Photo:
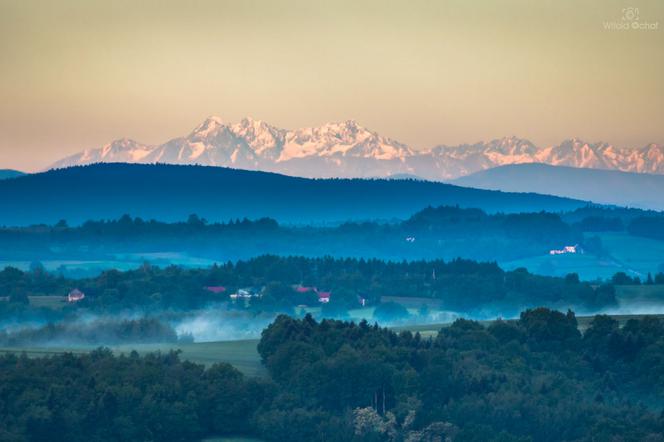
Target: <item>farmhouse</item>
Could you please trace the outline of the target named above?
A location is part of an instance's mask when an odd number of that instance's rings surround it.
[[[71,303],[77,302],[80,301],[85,298],[85,294],[81,291],[76,288],[69,292],[69,293],[67,297],[67,301]]]
[[[331,292],[318,291],[317,293],[318,297],[318,301],[321,303],[329,303],[331,295]]]
[[[578,253],[578,245],[575,245],[571,246],[566,246],[562,249],[554,249],[549,251],[550,256],[551,255],[572,254]]]
[[[258,298],[262,297],[262,293],[264,288],[259,289],[254,287],[247,287],[245,288],[240,288],[237,292],[230,295],[229,296],[231,300],[245,299]]]

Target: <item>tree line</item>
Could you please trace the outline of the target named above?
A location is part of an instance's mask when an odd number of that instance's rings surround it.
[[[577,275],[571,274],[564,278],[534,275],[523,268],[505,272],[495,263],[466,260],[394,261],[350,259],[266,256],[194,269],[171,266],[164,268],[147,265],[128,271],[109,270],[96,277],[74,280],[36,268],[32,271],[25,272],[10,267],[0,271],[0,293],[7,297],[7,302],[0,302],[0,317],[18,320],[30,315],[42,316],[48,320],[55,316],[64,317],[83,309],[97,313],[109,313],[133,309],[168,310],[190,310],[204,307],[214,303],[230,302],[229,295],[247,287],[260,295],[247,304],[237,303],[231,307],[256,312],[291,312],[299,305],[320,306],[313,288],[331,293],[328,308],[341,312],[367,305],[377,306],[384,297],[414,298],[423,302],[435,301],[442,309],[461,312],[471,312],[492,309],[515,315],[522,306],[548,305],[553,306],[575,306],[588,311],[617,304],[612,284],[593,285],[580,281]],[[30,298],[46,295],[65,295],[77,287],[87,296],[77,303],[68,303],[59,311],[31,306]],[[310,291],[302,293],[296,287],[311,287]],[[221,287],[216,293],[206,287]]]
[[[535,213],[490,214],[480,209],[441,206],[424,208],[403,221],[381,222],[349,222],[329,227],[281,225],[271,218],[232,220],[226,223],[210,223],[202,217],[192,215],[184,222],[164,222],[126,215],[114,220],[89,220],[78,226],[69,226],[64,219],[56,224],[0,228],[0,247],[4,248],[4,259],[41,260],[62,258],[112,259],[114,253],[171,251],[175,250],[213,259],[245,259],[262,254],[298,255],[369,256],[386,259],[424,259],[464,257],[479,260],[510,260],[546,254],[550,250],[577,243],[593,254],[602,250],[583,233],[613,231],[626,231],[633,235],[660,238],[662,217],[641,211],[638,217],[631,211],[619,211],[601,208],[588,208],[566,213],[539,212]]]

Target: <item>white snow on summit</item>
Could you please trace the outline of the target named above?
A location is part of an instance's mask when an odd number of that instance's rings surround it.
[[[185,137],[173,139],[161,145],[147,145],[125,138],[114,141],[98,149],[89,149],[56,162],[50,168],[58,168],[102,162],[195,164],[272,171],[308,177],[387,177],[400,174],[407,174],[433,180],[448,180],[497,166],[521,163],[542,163],[586,168],[609,169],[643,173],[664,174],[664,145],[650,144],[641,148],[619,148],[603,142],[589,143],[572,137],[558,145],[540,148],[527,140],[512,136],[484,142],[454,146],[439,146],[419,151],[365,128],[353,120],[325,124],[321,126],[292,130],[278,128],[263,121],[246,118],[235,124],[225,123],[220,117],[210,116]]]

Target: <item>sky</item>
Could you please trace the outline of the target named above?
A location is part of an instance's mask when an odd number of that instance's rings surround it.
[[[180,1],[0,0],[0,167],[36,171],[69,154],[100,146],[124,136],[155,145],[188,133],[210,114],[232,122],[248,116],[290,129],[349,119],[415,148],[464,143],[515,135],[545,146],[573,137],[637,148],[651,142],[664,143],[664,3],[660,0],[615,1],[611,0],[475,0],[340,0],[334,1],[288,0]],[[606,23],[621,22],[626,7],[638,9],[638,24],[657,24],[657,29],[606,30]]]

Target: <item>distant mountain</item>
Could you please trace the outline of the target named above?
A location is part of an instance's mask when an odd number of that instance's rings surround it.
[[[287,223],[326,223],[355,220],[404,218],[427,206],[450,205],[481,208],[488,212],[551,211],[573,210],[586,204],[581,201],[536,194],[515,194],[466,188],[435,182],[407,180],[317,179],[296,178],[272,173],[197,166],[118,164],[114,163],[60,169],[0,182],[0,199],[3,209],[0,213],[0,225],[22,225],[34,223],[54,223],[63,218],[73,225],[87,220],[117,218],[123,214],[169,221],[181,220],[193,213],[212,221],[224,221],[242,217],[256,218],[268,216]]]
[[[16,170],[8,169],[0,169],[0,180],[18,177],[26,174],[23,174],[25,173]]]
[[[104,162],[190,164],[231,167],[254,170],[285,172],[293,175],[313,177],[360,176],[385,176],[389,170],[396,169],[395,173],[408,171],[403,161],[414,153],[405,145],[381,136],[364,128],[353,121],[327,124],[323,126],[292,131],[277,128],[264,122],[246,118],[236,124],[225,124],[217,117],[209,117],[186,137],[173,139],[159,146],[144,145],[129,139],[117,140],[99,149],[91,149],[56,162],[51,168],[56,168]]]
[[[664,175],[630,173],[618,171],[568,167],[539,164],[519,164],[493,168],[454,180],[454,184],[470,187],[513,192],[518,191],[541,193],[581,199],[601,203],[657,210],[664,210]]]
[[[384,177],[406,174],[437,181],[452,179],[501,165],[523,163],[543,163],[576,167],[623,170],[632,172],[664,174],[664,145],[651,144],[637,149],[615,147],[605,143],[589,143],[576,139],[567,140],[556,146],[541,148],[526,140],[515,137],[510,137],[484,142],[454,146],[441,145],[427,150],[417,150],[365,128],[351,120],[338,123],[329,123],[319,127],[293,130],[280,129],[265,122],[246,118],[236,124],[227,124],[217,117],[209,117],[188,135],[159,145],[146,145],[130,139],[120,139],[100,148],[87,150],[53,163],[52,168],[57,168],[105,162],[191,164],[231,167],[275,172],[304,177]]]

